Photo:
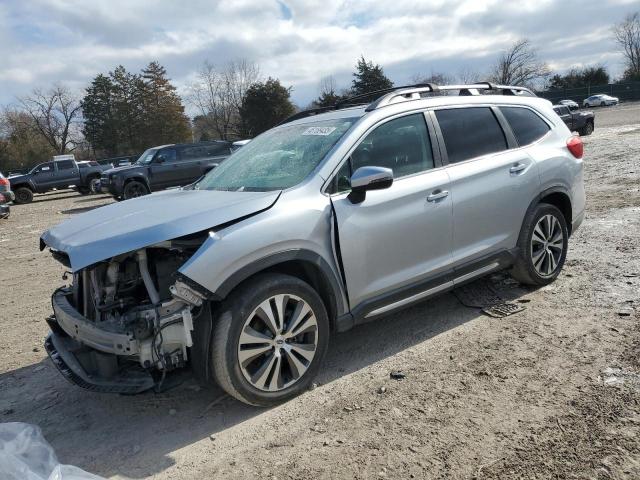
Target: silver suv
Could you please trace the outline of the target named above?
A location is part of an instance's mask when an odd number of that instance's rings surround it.
[[[71,381],[92,390],[127,393],[167,387],[166,372],[188,365],[201,380],[214,380],[236,399],[255,405],[269,405],[288,399],[306,389],[320,368],[332,334],[385,315],[497,270],[508,269],[522,283],[545,286],[559,275],[567,254],[568,239],[584,218],[582,143],[553,111],[551,103],[522,88],[483,84],[441,87],[426,85],[391,90],[370,104],[302,112],[251,141],[196,184],[111,205],[79,215],[43,233],[40,248],[50,247],[54,257],[74,272],[72,284],[55,290],[46,348],[55,365]]]

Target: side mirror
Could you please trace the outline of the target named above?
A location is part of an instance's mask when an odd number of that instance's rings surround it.
[[[351,191],[347,198],[353,203],[361,203],[365,199],[367,191],[374,190],[379,190],[389,188],[393,182],[393,173],[392,169],[388,168],[372,166],[365,166],[357,169],[351,177]]]
[[[154,160],[154,163],[161,164],[165,162],[165,158],[161,156],[157,156]]]

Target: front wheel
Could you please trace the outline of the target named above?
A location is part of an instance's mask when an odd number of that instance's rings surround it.
[[[584,126],[582,130],[582,134],[583,136],[587,136],[592,134],[594,130],[594,126],[592,122],[587,122],[585,126]]]
[[[150,193],[148,188],[142,183],[138,181],[130,181],[125,187],[123,193],[123,198],[126,200],[133,198],[139,197]]]
[[[524,284],[543,286],[553,282],[559,274],[564,264],[568,246],[568,230],[566,220],[558,208],[550,204],[540,203],[526,216],[518,243],[518,256],[511,273],[514,278]]]
[[[15,190],[15,204],[24,204],[32,202],[33,198],[33,191],[26,187],[20,187]]]
[[[318,293],[305,282],[295,277],[279,274],[263,274],[246,283],[224,301],[215,315],[212,345],[212,366],[217,383],[228,393],[243,402],[258,406],[271,406],[294,397],[308,388],[319,369],[328,347],[330,329],[326,309]]]

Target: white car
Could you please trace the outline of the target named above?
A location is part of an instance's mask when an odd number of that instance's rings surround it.
[[[605,94],[600,94],[596,95],[592,95],[583,101],[583,107],[605,106],[616,105],[619,103],[619,99],[617,97],[613,97]]]

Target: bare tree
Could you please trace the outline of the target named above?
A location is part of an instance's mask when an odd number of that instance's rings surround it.
[[[473,84],[481,81],[481,75],[476,71],[469,69],[471,68],[464,67],[459,71],[457,76],[461,84]]]
[[[245,60],[229,62],[223,70],[219,70],[206,61],[198,75],[198,79],[190,88],[189,102],[198,110],[203,123],[214,132],[221,139],[229,140],[240,135],[240,126],[239,111],[243,99],[249,87],[260,79],[259,69],[257,65]]]
[[[499,84],[510,85],[518,85],[533,86],[537,81],[541,81],[548,77],[551,73],[549,66],[544,62],[539,61],[536,51],[533,47],[528,39],[522,39],[517,41],[506,51],[501,54],[492,70],[491,79]]]
[[[625,77],[632,79],[636,79],[640,80],[640,12],[636,12],[626,16],[625,20],[614,26],[614,37],[616,42],[621,48],[626,61],[626,66]]]
[[[57,153],[61,154],[74,149],[79,136],[78,121],[81,114],[81,104],[78,98],[71,93],[69,89],[61,85],[55,85],[52,89],[45,91],[38,89],[33,90],[31,95],[19,99],[22,108],[31,118],[36,130]]]
[[[331,75],[320,78],[319,87],[319,96],[322,97],[322,96],[335,95],[337,94],[337,88],[335,78]]]

